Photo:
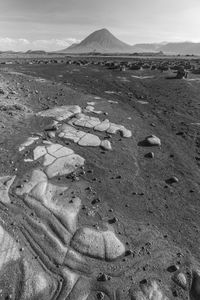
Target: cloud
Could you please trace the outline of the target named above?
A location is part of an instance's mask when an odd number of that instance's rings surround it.
[[[16,51],[26,51],[31,49],[32,50],[38,50],[53,51],[60,50],[66,48],[72,44],[75,43],[79,42],[78,40],[74,38],[58,39],[47,39],[35,40],[31,41],[27,39],[23,38],[15,38],[17,39],[7,37],[3,38],[0,37],[0,50],[3,51],[11,50]]]

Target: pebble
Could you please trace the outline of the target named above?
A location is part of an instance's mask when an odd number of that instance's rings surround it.
[[[172,176],[172,177],[166,180],[166,182],[170,184],[177,183],[179,182],[179,180],[176,176]]]
[[[146,137],[146,139],[145,139],[148,145],[151,146],[161,146],[161,141],[158,137],[154,135],[149,135],[151,136]]]
[[[175,265],[172,265],[168,267],[167,270],[167,271],[171,273],[176,272],[179,268],[179,267]]]
[[[149,158],[154,158],[154,156],[155,156],[153,152],[150,152],[144,155],[146,156],[144,157]]]
[[[110,276],[108,276],[108,275],[104,273],[100,273],[97,278],[97,281],[106,281],[110,280]]]
[[[97,299],[99,300],[103,300],[105,295],[104,294],[103,292],[98,292],[97,295]]]

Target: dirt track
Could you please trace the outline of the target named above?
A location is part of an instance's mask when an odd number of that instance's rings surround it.
[[[55,106],[76,104],[83,108],[87,106],[87,102],[96,101],[95,109],[108,113],[99,117],[107,118],[112,122],[123,125],[132,131],[132,138],[124,139],[118,134],[113,136],[104,132],[98,134],[101,139],[108,138],[111,142],[113,151],[105,151],[100,148],[82,147],[72,142],[63,140],[56,137],[48,140],[69,147],[86,159],[84,172],[79,172],[75,181],[65,177],[53,179],[53,183],[72,184],[76,195],[81,198],[83,207],[79,216],[79,225],[105,228],[105,223],[111,224],[119,238],[125,246],[128,254],[111,263],[90,258],[88,262],[92,269],[90,282],[92,292],[87,298],[71,295],[69,299],[96,299],[102,290],[105,295],[104,299],[162,299],[166,298],[133,298],[142,280],[156,280],[168,299],[187,299],[198,300],[199,294],[192,290],[194,283],[193,273],[199,266],[200,256],[199,252],[200,242],[199,194],[200,174],[200,135],[199,126],[200,114],[199,105],[200,82],[197,75],[189,75],[188,80],[166,80],[167,73],[155,71],[128,71],[124,72],[109,70],[99,66],[70,66],[62,65],[33,65],[1,66],[1,86],[6,94],[0,96],[0,144],[1,150],[0,161],[1,175],[17,175],[13,189],[22,184],[20,180],[29,178],[31,170],[38,166],[38,162],[24,162],[24,158],[30,158],[34,146],[29,146],[22,154],[18,150],[20,144],[32,134],[41,133],[43,141],[47,136],[44,130],[52,120],[36,117],[35,113]],[[20,199],[11,192],[15,208],[10,203],[8,212],[2,204],[2,215],[3,225],[15,240],[17,231],[20,237],[19,242],[25,249],[25,257],[40,256],[27,242],[21,228],[26,225],[26,214],[34,213],[33,208],[26,208]],[[16,266],[18,276],[13,284],[9,284],[9,277],[12,273],[12,261],[2,272],[2,289],[2,299],[14,299],[14,295],[20,295],[16,299],[24,299],[17,288],[23,268]],[[187,288],[183,289],[173,282],[173,276],[178,269],[188,276]],[[160,138],[162,147],[146,147],[143,141],[146,137],[153,134]],[[40,299],[64,299],[65,296],[57,292],[56,297],[46,290],[40,294]],[[45,267],[58,276],[62,277],[60,269],[47,261]],[[111,279],[99,284],[98,276],[101,272],[109,275]],[[168,180],[175,175],[179,181],[171,184]],[[150,152],[154,152],[154,158],[148,158],[144,155]],[[38,299],[34,292],[27,299]],[[40,239],[39,232],[35,232],[35,240]],[[175,266],[176,271],[170,272],[169,266]],[[86,132],[94,133],[92,129],[86,128]],[[35,264],[40,265],[40,258]],[[56,285],[56,281],[48,284]],[[13,294],[11,298],[5,296]]]

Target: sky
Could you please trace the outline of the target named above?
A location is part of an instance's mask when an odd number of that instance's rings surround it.
[[[38,49],[50,51],[63,49],[75,42],[78,42],[94,31],[102,28],[106,28],[118,38],[129,44],[159,42],[167,41],[172,42],[189,41],[200,42],[200,0],[0,0],[0,50],[6,50],[25,51],[30,49],[34,50]]]

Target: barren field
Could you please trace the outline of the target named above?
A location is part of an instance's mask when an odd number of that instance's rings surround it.
[[[158,69],[122,70],[108,68],[100,64],[90,64],[85,65],[60,63],[38,64],[31,64],[21,61],[17,64],[0,64],[0,71],[0,263],[0,299],[41,300],[93,300],[97,299],[114,300],[200,300],[200,75],[189,73],[187,79],[177,80],[172,70],[162,72]]]

